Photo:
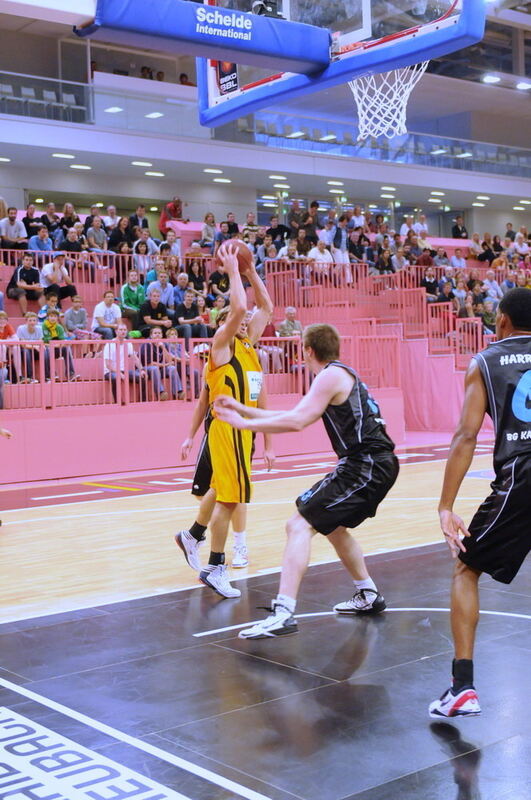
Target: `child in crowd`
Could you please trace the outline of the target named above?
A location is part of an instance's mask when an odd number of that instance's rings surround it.
[[[49,294],[46,299],[47,301],[40,308],[37,314],[38,323],[43,324],[51,310],[57,311],[58,320],[62,321],[63,314],[59,308],[59,297],[55,294]],[[44,296],[41,297],[42,301],[44,301]]]
[[[216,328],[216,320],[219,313],[225,306],[226,302],[224,297],[220,295],[217,295],[213,303],[213,307],[210,309],[209,316],[210,316],[209,323],[211,327]]]
[[[48,312],[46,319],[42,326],[42,331],[43,341],[47,344],[53,341],[61,340],[62,341],[66,339],[66,333],[59,321],[59,313],[57,309],[51,308]],[[69,381],[74,381],[79,380],[80,376],[76,374],[74,364],[71,347],[67,346],[60,346],[55,351],[55,357],[64,359]]]
[[[101,339],[101,335],[93,331],[89,330],[88,317],[86,309],[82,307],[83,300],[79,295],[75,295],[72,299],[72,306],[64,313],[64,327],[67,334],[67,338],[79,340],[94,339]],[[94,352],[90,345],[82,345],[82,357],[93,357]]]

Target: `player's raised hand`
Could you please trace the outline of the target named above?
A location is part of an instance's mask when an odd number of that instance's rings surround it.
[[[467,552],[461,537],[461,533],[465,537],[469,537],[470,533],[466,527],[462,519],[452,511],[447,509],[439,510],[440,526],[445,538],[446,542],[454,559],[459,555],[459,552]]]
[[[223,243],[219,248],[216,255],[219,257],[226,272],[233,274],[239,272],[237,255],[238,251],[237,247],[229,241]]]
[[[188,457],[193,445],[193,439],[189,437],[184,440],[181,446],[181,460],[185,461]]]

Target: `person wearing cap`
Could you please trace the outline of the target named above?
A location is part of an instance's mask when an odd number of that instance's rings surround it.
[[[45,265],[41,271],[40,278],[40,284],[44,291],[45,298],[49,293],[57,294],[60,301],[66,297],[72,297],[78,293],[72,281],[65,266],[65,253],[56,253],[53,258],[52,262]]]

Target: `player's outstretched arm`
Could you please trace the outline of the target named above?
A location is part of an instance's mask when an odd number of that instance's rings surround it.
[[[244,429],[265,433],[282,433],[302,430],[322,416],[326,408],[337,393],[337,376],[332,368],[320,373],[313,382],[308,394],[290,411],[265,411],[261,409],[250,409],[243,407],[245,417],[219,399],[215,404],[215,408],[218,418],[229,423],[235,428]]]
[[[264,282],[260,278],[253,264],[250,269],[245,273],[253,289],[257,308],[248,326],[248,337],[254,345],[261,337],[266,326],[272,318],[274,307]]]
[[[487,408],[487,397],[484,383],[477,362],[473,358],[465,378],[465,396],[460,420],[452,441],[445,471],[439,507],[440,526],[453,557],[456,558],[460,551],[465,552],[466,548],[461,539],[461,534],[466,537],[470,535],[462,519],[453,512],[453,506],[462,482],[470,466],[474,454],[478,433],[481,427]]]
[[[237,249],[228,242],[222,244],[217,254],[221,260],[223,267],[230,277],[230,309],[226,321],[217,331],[212,342],[211,359],[215,367],[228,363],[231,357],[231,344],[247,312],[247,300],[238,266]]]

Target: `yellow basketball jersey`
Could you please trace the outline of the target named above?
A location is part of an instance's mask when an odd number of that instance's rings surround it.
[[[214,368],[210,356],[208,360],[205,377],[209,392],[209,398],[211,405],[218,396],[225,394],[233,397],[239,402],[251,407],[256,407],[263,380],[263,374],[257,354],[249,338],[240,339],[235,336],[234,343],[234,353],[231,359],[227,364]]]

